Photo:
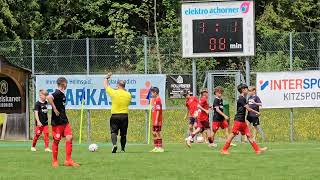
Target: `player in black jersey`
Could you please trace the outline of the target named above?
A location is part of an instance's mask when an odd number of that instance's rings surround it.
[[[67,80],[63,77],[61,77],[57,79],[57,83],[58,89],[55,90],[55,92],[48,96],[48,100],[52,107],[52,116],[51,120],[52,128],[53,144],[52,142],[53,161],[52,163],[53,167],[58,167],[58,146],[60,141],[62,137],[66,137],[66,146],[65,144],[66,152],[66,159],[64,163],[65,166],[80,166],[80,165],[76,163],[71,159],[72,149],[72,133],[71,126],[68,120],[66,113],[65,104],[66,106],[66,100],[65,91],[67,87]]]
[[[228,139],[227,139],[226,143],[221,151],[221,154],[228,155],[229,155],[228,149],[234,137],[239,134],[239,131],[242,135],[246,135],[248,137],[249,141],[256,153],[256,154],[260,154],[262,152],[266,151],[267,147],[261,148],[259,147],[255,141],[253,141],[251,134],[246,122],[245,123],[246,111],[247,111],[255,113],[258,117],[261,114],[249,107],[246,97],[248,93],[248,86],[244,84],[240,84],[238,87],[238,92],[239,90],[240,95],[237,101],[237,112],[235,116],[234,126],[233,129],[233,133],[229,135]]]
[[[32,145],[31,150],[32,151],[36,151],[36,144],[39,137],[43,132],[44,135],[45,152],[52,152],[49,147],[49,139],[48,122],[48,118],[47,111],[48,113],[46,97],[48,96],[48,92],[45,90],[40,90],[39,93],[39,99],[35,104],[34,111],[35,123],[36,125],[35,130],[35,134]]]
[[[254,86],[250,86],[248,89],[249,91],[248,95],[249,95],[248,101],[249,103],[249,107],[259,112],[259,107],[262,106],[262,103],[260,99],[256,94],[256,88]],[[253,126],[253,140],[256,141],[257,132],[258,130],[258,126],[260,125],[260,121],[258,116],[251,112],[250,111],[247,115],[247,123],[249,127],[251,123]]]
[[[229,134],[229,126],[228,122],[229,118],[223,111],[223,101],[222,97],[224,90],[221,86],[217,86],[214,90],[214,95],[216,96],[213,103],[213,108],[214,112],[212,120],[212,124],[213,138],[214,140],[215,135],[217,132],[219,128],[224,129],[225,129],[225,134],[227,138]],[[235,146],[235,144],[232,144],[232,146]]]

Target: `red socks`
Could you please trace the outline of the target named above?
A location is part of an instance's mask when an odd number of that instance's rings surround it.
[[[45,148],[48,148],[49,146],[49,134],[48,133],[44,133],[44,138]]]
[[[58,149],[59,141],[54,140],[52,144],[52,148],[53,162],[59,161],[58,160]]]
[[[256,142],[254,140],[251,144],[253,148],[256,152],[260,150],[260,149]],[[227,151],[230,146],[231,142],[226,142],[223,148],[224,151]]]
[[[162,147],[162,139],[154,139],[154,147]]]
[[[162,138],[160,139],[158,139],[158,147],[160,147],[161,149],[162,145]]]
[[[71,160],[72,148],[72,141],[66,141],[66,161],[70,161]]]
[[[223,149],[223,151],[227,151],[230,146],[231,142],[232,141],[229,142],[227,141],[224,146]]]
[[[154,147],[158,147],[157,144],[158,140],[157,142],[157,139],[152,140],[154,141]]]
[[[260,149],[256,142],[254,140],[251,144],[253,148],[256,152],[260,150]]]
[[[39,137],[39,135],[35,135],[37,136],[34,136],[33,143],[32,142],[32,147],[35,147],[38,139]]]
[[[56,161],[58,161],[58,149],[59,141],[55,141],[55,139],[52,144],[52,149],[53,159],[54,163]],[[72,149],[72,141],[66,141],[66,161],[69,161],[73,159],[71,159]]]

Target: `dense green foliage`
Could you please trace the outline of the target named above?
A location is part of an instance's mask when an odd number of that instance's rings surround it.
[[[153,22],[153,12],[154,0],[148,0],[137,1],[127,0],[49,0],[14,0],[8,1],[4,0],[0,0],[0,40],[33,39],[50,39],[73,38],[96,37],[105,37],[128,38],[136,36],[154,36]],[[316,0],[273,0],[269,1],[263,0],[259,0],[255,2],[256,12],[257,29],[258,33],[271,33],[285,31],[300,31],[307,32],[320,30],[320,3]],[[180,1],[174,0],[157,0],[157,19],[160,36],[179,36],[180,30]]]
[[[183,179],[187,180],[212,178],[217,179],[258,180],[257,179],[279,180],[288,179],[292,180],[309,179],[318,179],[320,158],[319,149],[319,143],[271,143],[263,144],[269,147],[269,151],[264,154],[256,155],[248,144],[230,148],[231,157],[222,156],[218,153],[222,145],[220,143],[217,149],[210,149],[205,145],[194,145],[191,149],[187,149],[184,144],[165,144],[166,153],[157,154],[147,152],[152,149],[152,146],[142,145],[129,145],[126,153],[110,154],[111,146],[98,144],[101,148],[96,152],[92,153],[87,150],[87,145],[79,146],[74,146],[73,158],[83,166],[77,168],[73,168],[60,166],[56,169],[52,169],[51,164],[51,154],[43,151],[42,144],[39,144],[39,152],[29,152],[30,142],[21,143],[15,142],[7,143],[3,141],[0,145],[0,152],[2,156],[0,162],[0,179],[13,179],[17,180],[32,179],[103,179],[113,180],[124,179],[137,179],[135,180],[150,179],[164,180],[171,179]],[[60,164],[63,163],[65,155],[63,142],[61,141],[59,155]]]
[[[116,71],[127,71],[144,72],[143,55],[133,61],[132,54],[142,55],[143,50],[142,43],[138,43],[134,38],[143,36],[154,37],[154,0],[143,0],[139,1],[125,0],[36,0],[0,0],[0,41],[27,39],[56,39],[105,38],[116,38],[113,46],[114,54],[122,54],[121,64],[126,68],[111,67]],[[281,60],[281,65],[287,65],[289,55],[279,56],[278,51],[288,50],[288,32],[320,32],[320,3],[316,0],[256,0],[255,5],[257,40],[257,53],[258,57],[252,60],[254,69],[264,70],[264,59],[268,58],[266,54],[258,54],[271,47],[274,54],[268,54],[274,59]],[[191,62],[181,58],[181,47],[180,36],[181,24],[180,10],[181,2],[177,0],[158,0],[156,5],[157,9],[157,27],[160,37],[160,63],[163,73],[191,73]],[[219,69],[244,69],[244,59],[238,58],[213,58],[196,62],[200,70],[198,79],[202,81],[206,70]],[[157,73],[160,69],[155,39],[149,39],[149,62],[148,67],[150,73]],[[312,37],[301,37],[300,49],[318,49],[319,33]],[[316,51],[298,58],[300,66],[296,69],[315,67]],[[312,61],[313,64],[307,67],[302,64],[306,60]],[[269,39],[282,32],[282,37],[277,36],[280,41],[275,44],[278,38]],[[8,54],[8,47],[1,47],[7,52],[2,54]],[[279,66],[280,69],[287,69],[287,66]]]

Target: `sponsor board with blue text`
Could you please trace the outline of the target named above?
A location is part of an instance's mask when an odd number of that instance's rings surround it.
[[[261,73],[257,73],[257,92],[259,96],[263,103],[263,108],[283,108],[306,107],[320,107],[320,71],[301,71],[297,72],[279,72]]]
[[[84,96],[85,106],[86,109],[110,109],[112,104],[111,99],[107,94],[103,86],[104,75],[63,75],[68,81],[68,85],[67,89],[65,93],[66,97],[66,109],[81,109],[81,100]],[[111,87],[115,88],[118,80],[126,80],[126,89],[131,93],[132,97],[131,103],[129,109],[148,109],[149,101],[148,103],[147,97],[150,87],[155,86],[159,87],[160,91],[160,96],[163,100],[163,106],[165,109],[165,97],[166,75],[145,75],[132,74],[128,75],[115,75],[109,80]],[[44,89],[48,90],[49,94],[53,93],[57,87],[56,82],[57,78],[61,75],[36,75],[36,89],[37,93],[40,89]],[[37,94],[37,100],[38,98],[38,92]]]

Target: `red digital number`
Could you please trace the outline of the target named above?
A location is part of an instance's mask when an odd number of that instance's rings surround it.
[[[206,22],[200,22],[200,31],[201,33],[205,33],[205,28],[206,30],[205,23]]]
[[[219,50],[224,51],[226,48],[226,42],[225,38],[220,38],[219,41]]]
[[[217,49],[217,39],[215,38],[210,38],[209,41],[209,49],[212,51],[216,51]],[[218,48],[220,51],[224,51],[226,48],[226,39],[224,38],[219,38],[218,41]]]
[[[216,38],[210,38],[209,41],[209,48],[211,51],[215,51],[217,46],[216,43]]]
[[[237,21],[236,21],[232,22],[231,32],[232,31],[233,32],[237,32],[238,29],[237,28],[238,24]]]

